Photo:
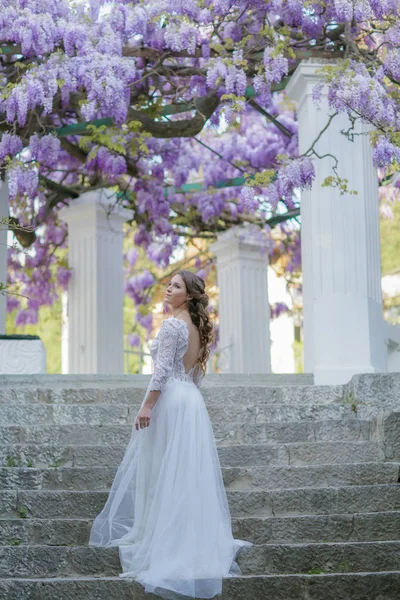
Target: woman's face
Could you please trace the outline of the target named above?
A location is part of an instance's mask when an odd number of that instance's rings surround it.
[[[189,295],[187,294],[185,284],[181,276],[177,274],[172,277],[168,284],[165,294],[165,302],[174,308],[177,308],[187,300]]]

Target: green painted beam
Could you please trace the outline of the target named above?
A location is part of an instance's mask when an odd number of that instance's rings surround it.
[[[112,118],[102,118],[104,119],[99,119],[88,122],[81,122],[53,129],[57,133],[57,137],[63,137],[69,135],[78,135],[83,134],[86,132],[89,125],[93,125],[97,127],[104,125],[109,126],[113,125],[114,121]]]
[[[22,54],[20,45],[14,45],[10,44],[6,45],[0,46],[0,54],[7,55],[18,55]]]
[[[168,186],[164,188],[164,194],[167,198],[167,196],[172,193],[178,194],[183,193],[193,193],[203,191],[209,191],[213,188],[222,188],[238,186],[244,185],[246,181],[245,178],[240,176],[240,177],[233,178],[219,181],[213,186],[206,187],[203,182],[195,183],[185,184],[178,188],[172,186]]]
[[[164,195],[166,198],[170,194],[177,194],[192,193],[204,191],[209,191],[215,188],[222,188],[238,186],[244,185],[246,181],[244,177],[237,177],[233,178],[219,181],[213,186],[206,187],[203,182],[195,183],[183,184],[181,187],[177,188],[174,186],[166,186],[164,189]],[[118,192],[117,196],[120,199],[124,197],[128,197],[129,193],[125,192]]]
[[[275,227],[278,223],[284,222],[290,219],[300,216],[300,208],[289,211],[286,213],[276,215],[267,220],[267,222],[271,227]]]

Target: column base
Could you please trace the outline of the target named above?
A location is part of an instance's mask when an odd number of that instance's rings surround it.
[[[349,383],[349,382],[354,375],[377,373],[376,369],[370,365],[362,365],[358,366],[354,365],[355,366],[343,367],[339,366],[335,367],[321,366],[314,368],[314,385],[341,385]]]

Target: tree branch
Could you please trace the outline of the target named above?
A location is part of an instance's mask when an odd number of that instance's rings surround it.
[[[128,121],[139,121],[142,125],[143,129],[158,138],[185,137],[192,137],[200,132],[203,128],[206,121],[208,120],[219,105],[219,98],[217,92],[213,90],[204,97],[198,98],[193,105],[196,112],[194,118],[174,121],[155,121],[147,115],[140,111],[130,109],[128,113]]]

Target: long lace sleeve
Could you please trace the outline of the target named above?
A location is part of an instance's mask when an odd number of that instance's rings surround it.
[[[170,319],[165,319],[158,334],[158,345],[157,356],[154,367],[154,372],[151,378],[149,391],[153,390],[162,391],[167,381],[173,370],[175,356],[179,333],[177,328]]]

